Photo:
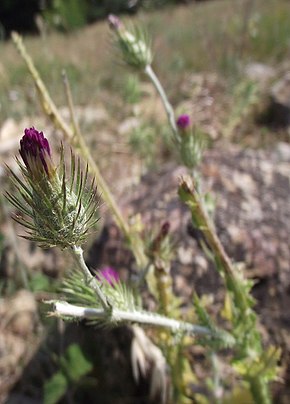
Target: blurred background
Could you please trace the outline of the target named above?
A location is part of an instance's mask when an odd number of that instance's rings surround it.
[[[289,313],[290,295],[290,255],[289,248],[290,214],[289,205],[290,129],[290,2],[286,0],[67,0],[0,0],[0,183],[0,402],[17,403],[82,403],[147,403],[148,384],[145,379],[137,385],[133,381],[129,358],[130,332],[127,328],[101,331],[81,324],[65,324],[47,316],[47,307],[42,302],[56,297],[64,273],[73,266],[69,255],[56,249],[42,250],[32,243],[17,237],[24,231],[9,218],[14,211],[4,198],[4,190],[12,188],[4,168],[5,163],[16,169],[15,159],[24,128],[34,126],[46,134],[56,155],[62,138],[43,114],[32,79],[10,39],[11,31],[23,33],[25,44],[63,117],[70,120],[63,87],[62,70],[66,71],[71,86],[77,118],[91,150],[125,215],[132,217],[139,213],[150,231],[156,221],[170,220],[177,247],[172,270],[175,290],[187,306],[191,301],[192,285],[220,308],[222,300],[217,289],[217,278],[187,227],[186,209],[178,205],[176,194],[177,178],[181,170],[174,145],[168,140],[170,131],[162,105],[155,91],[146,78],[125,67],[112,43],[106,19],[109,13],[116,13],[127,23],[133,22],[146,28],[152,38],[154,57],[153,65],[177,113],[190,114],[195,129],[208,139],[208,148],[201,170],[206,186],[213,191],[216,203],[215,220],[218,232],[231,257],[243,266],[248,277],[255,280],[254,291],[264,340],[282,347],[281,378],[272,386],[276,402],[289,403],[290,365]],[[99,212],[101,219],[97,230],[91,237],[85,249],[87,261],[94,269],[113,265],[126,280],[134,269],[133,259],[104,205]],[[192,350],[192,365],[198,381],[202,384],[208,375],[199,368],[203,352]],[[72,375],[69,369],[78,369]]]

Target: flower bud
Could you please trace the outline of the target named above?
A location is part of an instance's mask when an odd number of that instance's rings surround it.
[[[38,132],[33,126],[29,129],[25,129],[25,134],[20,142],[20,149],[19,151],[25,165],[30,175],[35,179],[39,179],[44,176],[52,177],[55,171],[51,158],[50,147],[47,139],[44,137],[43,132]]]
[[[191,125],[191,121],[189,115],[185,114],[183,114],[179,116],[176,122],[178,128],[180,132],[184,132],[189,130],[187,129],[190,129]]]
[[[200,162],[202,157],[202,154],[206,144],[204,133],[203,133],[197,129],[192,127],[190,116],[186,114],[182,114],[177,119],[176,123],[180,137],[180,153],[182,161],[184,165],[191,169],[195,168]]]
[[[145,31],[137,27],[133,27],[129,29],[122,24],[118,17],[111,14],[108,18],[110,28],[114,31],[116,38],[116,43],[121,52],[123,58],[126,63],[132,67],[138,69],[144,69],[151,64],[152,60],[152,55],[150,41]]]
[[[120,281],[120,279],[119,275],[117,271],[111,267],[106,267],[99,271],[98,270],[98,274],[96,276],[99,281],[105,280],[106,281],[112,286]]]
[[[10,170],[13,181],[20,193],[21,199],[7,192],[7,197],[21,213],[30,217],[32,221],[30,222],[23,218],[16,217],[15,220],[29,229],[27,238],[39,243],[42,247],[58,246],[63,248],[75,245],[80,246],[85,239],[89,229],[96,221],[94,215],[96,208],[95,200],[96,192],[93,180],[88,195],[84,195],[88,171],[88,167],[84,175],[81,170],[80,162],[76,165],[74,156],[72,156],[71,167],[71,178],[69,182],[66,177],[66,171],[63,156],[63,152],[61,148],[61,158],[58,167],[54,166],[48,141],[43,134],[32,127],[26,130],[24,135],[20,142],[20,154],[24,163],[24,167],[18,160],[24,181],[20,179]]]

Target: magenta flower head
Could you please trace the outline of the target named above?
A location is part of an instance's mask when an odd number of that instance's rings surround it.
[[[176,122],[178,128],[182,131],[186,131],[191,125],[191,121],[189,115],[185,114],[183,114],[179,116]]]
[[[74,246],[79,246],[86,240],[88,231],[97,221],[95,214],[97,206],[95,199],[97,193],[94,180],[87,189],[87,179],[88,171],[82,173],[80,161],[76,162],[75,157],[71,155],[71,179],[66,175],[67,171],[65,167],[63,147],[61,148],[59,165],[55,166],[51,158],[51,153],[49,144],[43,133],[32,127],[26,130],[20,142],[20,153],[23,163],[17,158],[21,174],[23,178],[21,179],[8,167],[12,180],[19,191],[19,197],[12,194],[7,193],[7,199],[22,213],[23,217],[16,217],[16,221],[28,228],[28,235],[24,237],[36,242],[44,248],[56,246],[63,248]],[[25,218],[26,214],[31,220],[29,221]]]
[[[105,280],[112,286],[120,281],[120,279],[119,275],[116,270],[111,267],[106,267],[101,270],[97,272],[99,272],[96,276],[98,280],[103,281],[101,280]]]
[[[25,165],[30,175],[34,178],[39,178],[45,176],[51,177],[55,169],[52,162],[49,143],[47,139],[44,137],[43,132],[38,132],[33,126],[29,129],[25,129],[24,133],[25,133],[20,142],[20,149],[19,151]]]

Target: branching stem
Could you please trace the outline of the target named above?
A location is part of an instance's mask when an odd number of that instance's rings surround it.
[[[96,293],[101,304],[105,312],[111,311],[111,306],[108,300],[102,291],[96,279],[91,273],[86,264],[84,260],[82,247],[74,246],[71,249],[73,257],[78,266],[84,274],[87,284],[91,286]]]
[[[110,317],[110,321],[115,322],[130,322],[162,327],[172,330],[174,332],[183,332],[194,335],[203,336],[211,336],[214,338],[219,337],[215,332],[205,327],[171,319],[160,315],[139,311],[125,311],[117,309],[113,309]],[[53,314],[57,316],[67,316],[75,318],[81,318],[93,320],[93,319],[100,320],[104,320],[108,318],[108,314],[106,310],[97,308],[89,308],[73,305],[63,301],[49,302],[54,304],[54,310]]]

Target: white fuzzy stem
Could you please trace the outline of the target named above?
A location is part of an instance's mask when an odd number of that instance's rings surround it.
[[[91,273],[86,264],[84,260],[82,247],[74,246],[72,248],[72,254],[78,266],[82,271],[85,277],[87,284],[91,286],[92,288],[96,293],[102,306],[105,311],[111,311],[111,306],[107,298],[102,291],[96,279]]]
[[[54,304],[54,314],[61,317],[66,316],[85,319],[108,320],[113,323],[120,322],[130,322],[150,325],[153,326],[158,326],[168,328],[175,332],[180,331],[190,334],[206,336],[206,335],[215,336],[215,334],[209,329],[205,327],[175,320],[167,317],[149,313],[137,311],[128,312],[123,310],[113,309],[109,314],[107,310],[96,308],[89,308],[73,305],[63,301],[57,301],[55,302],[47,302]]]
[[[163,87],[160,82],[151,65],[147,65],[145,69],[145,72],[155,87],[161,99],[168,118],[168,120],[173,132],[175,140],[179,143],[180,141],[176,124],[174,111],[168,99]]]

